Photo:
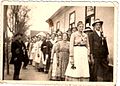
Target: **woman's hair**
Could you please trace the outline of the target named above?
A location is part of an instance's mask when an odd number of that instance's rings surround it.
[[[66,34],[67,36],[67,40],[68,42],[69,37],[67,32],[64,32],[63,35]],[[63,39],[63,36],[62,37]]]
[[[76,29],[76,32],[78,30],[77,27],[73,27],[72,30],[75,29]]]
[[[66,32],[62,33],[65,34],[68,36],[68,33]]]
[[[58,31],[57,34],[60,32],[60,35],[64,34],[61,32],[63,31]]]
[[[60,36],[58,35],[62,36],[63,35],[62,31],[57,31],[61,33],[60,34],[56,33],[56,37]]]
[[[78,21],[77,26],[77,27],[82,24],[84,23],[82,21]]]
[[[51,36],[53,35],[56,36],[56,33],[52,33]]]

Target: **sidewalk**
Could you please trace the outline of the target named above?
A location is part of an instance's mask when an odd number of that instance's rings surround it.
[[[29,65],[26,67],[29,69],[25,70],[21,68],[20,77],[22,80],[36,80],[45,81],[49,81],[48,76],[49,75],[42,72],[37,72],[33,66]],[[10,73],[8,76],[6,73],[6,69],[5,71],[5,75],[4,79],[7,80],[13,80],[13,70],[14,66],[12,65],[10,65],[9,71],[10,69]]]

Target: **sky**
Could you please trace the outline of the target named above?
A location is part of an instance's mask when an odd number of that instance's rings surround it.
[[[41,4],[39,5],[31,5],[27,7],[31,8],[31,12],[30,10],[29,15],[30,19],[28,23],[29,24],[31,25],[29,30],[34,30],[45,31],[49,31],[49,26],[47,22],[45,21],[52,16],[61,6],[52,4],[51,5],[47,5]]]
[[[49,31],[49,26],[47,22],[45,21],[48,19],[58,10],[61,6],[57,4],[29,4],[31,5],[27,5],[29,6],[27,7],[31,9],[29,13],[28,13],[30,20],[29,18],[28,24],[32,26],[29,27],[29,30],[25,33],[28,35],[30,35],[30,30],[45,31]],[[13,34],[8,31],[8,36],[11,37],[12,35]]]

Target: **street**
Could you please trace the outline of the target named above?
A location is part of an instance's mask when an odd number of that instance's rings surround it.
[[[36,80],[45,81],[49,81],[48,76],[48,74],[46,74],[43,72],[39,72],[36,70],[35,69],[32,65],[28,65],[27,68],[29,68],[25,70],[21,68],[20,77],[22,80]],[[5,72],[5,76],[4,80],[13,80],[13,70],[14,66],[12,65],[11,64],[9,70],[10,68],[9,72],[10,70],[10,74],[8,76],[6,73],[6,69]]]

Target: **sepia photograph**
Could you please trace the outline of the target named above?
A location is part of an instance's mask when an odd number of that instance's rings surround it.
[[[39,85],[41,82],[45,82],[41,84],[53,84],[57,83],[57,84],[61,83],[68,84],[72,83],[73,84],[77,83],[82,85],[79,86],[96,86],[90,84],[101,83],[96,85],[99,86],[105,86],[106,82],[110,86],[115,86],[116,83],[117,63],[117,12],[118,6],[116,2],[69,2],[71,3],[65,2],[40,2],[22,3],[18,3],[2,2],[2,15],[3,25],[2,29],[3,47],[2,58],[0,59],[1,63],[1,81],[5,82],[14,83],[19,83],[27,81],[33,84],[36,80]]]

